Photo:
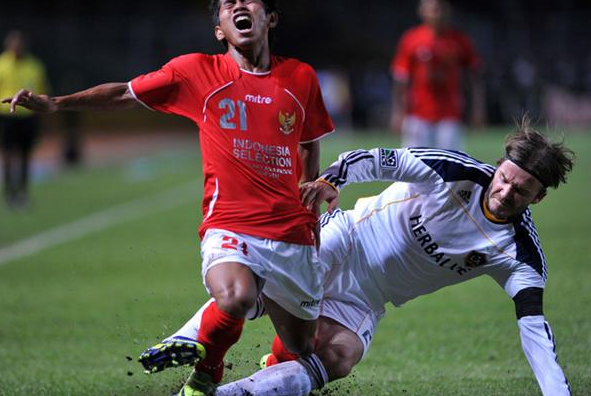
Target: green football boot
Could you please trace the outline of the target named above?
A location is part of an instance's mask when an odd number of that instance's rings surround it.
[[[143,366],[147,374],[150,374],[162,371],[167,368],[192,365],[196,362],[204,359],[206,355],[206,351],[203,345],[196,341],[185,337],[177,336],[166,340],[145,350],[140,356],[138,360]]]
[[[217,384],[213,382],[211,376],[205,373],[201,372],[193,371],[189,378],[179,392],[172,396],[214,396],[217,388]]]

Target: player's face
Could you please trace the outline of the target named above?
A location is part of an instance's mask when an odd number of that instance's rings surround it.
[[[226,40],[229,45],[242,49],[248,49],[258,44],[265,43],[268,38],[269,29],[275,27],[277,23],[277,14],[273,13],[267,14],[262,0],[220,0],[220,4],[219,17],[220,23],[215,29],[216,38],[221,41]]]
[[[443,26],[447,21],[448,12],[447,5],[439,0],[423,0],[420,5],[419,10],[419,15],[423,21],[425,23],[434,27],[439,28]]]
[[[488,209],[496,218],[507,219],[516,215],[524,211],[528,205],[537,203],[545,196],[542,184],[533,176],[509,160],[505,160],[497,169],[494,175],[490,186],[486,193],[485,198]]]

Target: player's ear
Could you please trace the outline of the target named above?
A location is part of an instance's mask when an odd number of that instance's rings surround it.
[[[214,29],[214,34],[217,40],[221,42],[222,41],[226,39],[224,33],[219,25],[216,25]]]
[[[278,24],[279,20],[279,16],[277,12],[271,12],[269,15],[269,28],[275,28]]]

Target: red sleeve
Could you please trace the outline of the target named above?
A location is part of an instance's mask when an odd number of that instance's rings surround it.
[[[189,64],[195,63],[196,57],[187,55],[173,59],[159,70],[135,77],[129,84],[130,88],[134,97],[144,105],[151,109],[166,113],[176,114],[194,119],[197,114],[201,112],[200,104],[202,95],[194,94],[193,87],[186,75]]]
[[[311,142],[319,139],[325,135],[333,132],[335,128],[330,116],[327,111],[324,103],[316,74],[312,68],[308,66],[310,75],[310,87],[307,99],[305,103],[305,111],[306,117],[300,141],[304,143]]]
[[[405,33],[402,37],[399,43],[395,54],[391,62],[391,73],[395,80],[400,81],[407,81],[410,74],[412,53],[411,48],[409,34]]]

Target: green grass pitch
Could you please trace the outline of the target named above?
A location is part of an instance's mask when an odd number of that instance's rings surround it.
[[[202,183],[198,150],[189,148],[106,167],[62,173],[33,187],[34,202],[29,212],[16,214],[0,207],[0,253],[21,240],[111,207],[135,201],[193,182],[187,199],[160,211],[148,206],[144,214],[26,256],[0,264],[0,396],[131,395],[135,396],[168,395],[179,386],[190,369],[182,368],[146,377],[135,360],[141,351],[179,327],[207,298],[200,276],[198,228]],[[369,353],[349,378],[331,385],[332,395],[439,395],[497,395],[528,396],[541,394],[521,349],[512,301],[491,279],[483,277],[412,301],[399,310],[390,307],[377,332]],[[532,209],[549,264],[549,278],[545,295],[545,313],[556,335],[559,357],[575,396],[591,395],[591,211],[587,205],[591,192],[591,134],[570,133],[565,140],[577,152],[578,162],[568,184],[559,190],[550,192],[546,200]],[[273,334],[267,318],[246,325],[241,341],[231,350],[227,360],[233,364],[226,372],[225,382],[253,373],[260,356],[268,351]],[[377,134],[337,134],[323,141],[322,166],[328,165],[340,151],[362,147],[395,146],[398,142],[384,132]],[[467,152],[491,163],[500,155],[505,128],[469,136]],[[350,208],[357,197],[376,194],[384,185],[371,184],[348,187],[342,196],[341,207]]]

